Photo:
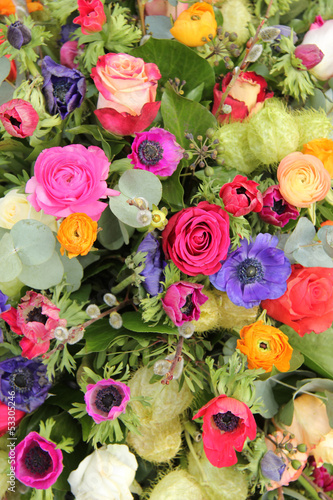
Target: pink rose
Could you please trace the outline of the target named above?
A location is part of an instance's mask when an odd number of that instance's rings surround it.
[[[157,87],[157,82],[161,77],[158,67],[153,63],[146,64],[141,58],[136,58],[127,54],[118,54],[110,53],[99,57],[96,67],[92,69],[91,75],[97,88],[100,92],[97,107],[95,113],[104,128],[113,133],[120,135],[129,135],[135,132],[140,132],[149,126],[156,116],[160,106],[160,102],[155,102]]]
[[[96,424],[98,424],[104,421],[116,419],[121,413],[125,413],[127,405],[130,399],[130,388],[124,383],[116,381],[112,379],[99,380],[96,384],[87,384],[87,390],[84,397],[86,405],[87,413],[92,417]]]
[[[103,26],[106,22],[106,16],[104,11],[104,7],[103,3],[99,0],[78,0],[78,8],[80,15],[73,20],[73,23],[81,25],[81,30],[84,35],[89,35],[90,33],[99,32],[102,30]]]
[[[24,138],[28,136],[32,136],[37,126],[40,117],[31,104],[27,101],[20,99],[13,99],[0,106],[0,119],[6,131],[12,136],[20,138]]]
[[[74,144],[63,147],[53,147],[42,151],[37,158],[34,169],[34,176],[26,183],[26,192],[31,193],[27,198],[37,212],[43,209],[46,214],[53,215],[59,218],[66,217],[71,214],[83,212],[97,222],[107,205],[97,200],[110,196],[118,196],[120,192],[107,188],[106,182],[109,172],[110,163],[102,149],[95,146],[85,147],[79,144]]]
[[[180,281],[171,285],[167,290],[165,296],[162,300],[163,309],[176,326],[181,326],[183,323],[194,320],[198,320],[200,316],[200,306],[208,300],[208,297],[201,292],[203,285],[182,281]]]

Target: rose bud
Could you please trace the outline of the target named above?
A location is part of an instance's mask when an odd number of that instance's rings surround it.
[[[15,48],[19,50],[23,46],[28,44],[31,40],[31,32],[28,27],[24,25],[21,21],[16,21],[9,26],[7,34],[7,39],[10,44]]]
[[[305,44],[297,47],[294,52],[294,55],[302,61],[302,63],[308,70],[311,69],[321,62],[324,56],[324,54],[317,45],[313,44]]]

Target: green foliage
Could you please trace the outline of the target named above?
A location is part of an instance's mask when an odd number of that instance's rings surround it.
[[[45,4],[51,12],[53,18],[55,18],[59,23],[59,25],[65,25],[67,19],[73,12],[77,10],[77,0],[57,0],[55,3],[54,0],[44,0]]]

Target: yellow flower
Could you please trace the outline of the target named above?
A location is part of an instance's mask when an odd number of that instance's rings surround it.
[[[252,324],[244,327],[240,332],[241,339],[237,341],[237,349],[247,356],[249,369],[263,368],[266,372],[270,372],[274,365],[280,372],[285,372],[289,370],[290,366],[290,361],[293,350],[288,341],[288,337],[280,330],[271,326],[265,324],[260,320]]]
[[[197,2],[179,15],[170,31],[174,38],[184,44],[190,47],[195,47],[203,45],[216,36],[217,30],[217,24],[212,6],[205,2]]]
[[[91,218],[84,213],[74,213],[65,218],[61,224],[58,231],[57,238],[61,245],[60,251],[62,255],[66,252],[69,258],[75,257],[79,255],[87,255],[91,248],[97,237],[97,222],[92,220]]]
[[[318,158],[322,161],[325,168],[329,173],[332,180],[333,177],[333,140],[324,138],[316,139],[309,142],[303,145],[303,153],[312,155]]]

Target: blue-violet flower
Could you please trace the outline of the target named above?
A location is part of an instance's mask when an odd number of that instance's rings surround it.
[[[145,277],[145,281],[143,282],[143,286],[148,293],[152,296],[156,296],[164,290],[160,282],[164,280],[163,271],[166,264],[162,259],[159,241],[154,237],[152,233],[148,233],[146,237],[141,242],[137,250],[139,252],[147,252],[145,259],[145,267],[140,274]]]
[[[0,313],[4,312],[10,309],[10,304],[7,304],[8,296],[6,295],[0,290]],[[2,343],[4,339],[3,338],[3,333],[1,327],[0,330],[0,343]]]
[[[262,473],[265,477],[274,481],[279,482],[286,467],[286,465],[279,456],[276,455],[273,451],[269,450],[262,459],[260,464]]]

